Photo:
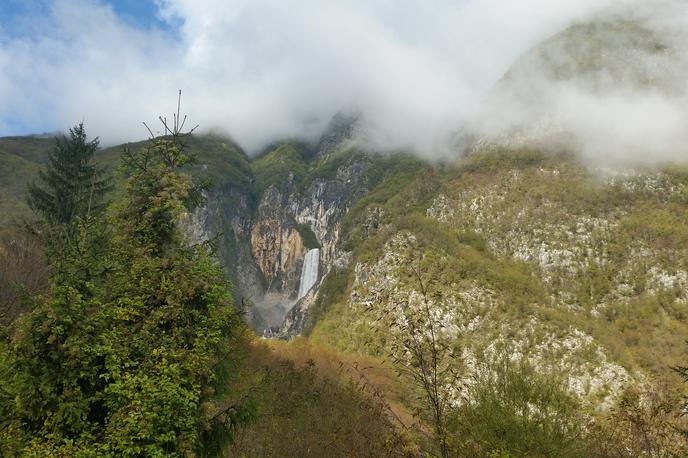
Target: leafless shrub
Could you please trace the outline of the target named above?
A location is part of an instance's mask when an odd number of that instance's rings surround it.
[[[682,457],[688,456],[688,437],[682,432],[685,428],[685,420],[681,411],[681,396],[665,382],[659,382],[653,388],[644,390],[634,387],[628,387],[608,416],[595,424],[590,432],[591,456],[602,458],[628,458],[641,456],[655,458]]]
[[[13,229],[0,233],[0,324],[5,325],[11,322],[25,310],[25,303],[21,300],[25,294],[32,295],[42,292],[47,288],[48,280],[48,269],[44,260],[41,243],[38,237],[22,229]]]

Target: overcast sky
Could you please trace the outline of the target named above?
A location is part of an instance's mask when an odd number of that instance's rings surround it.
[[[62,130],[84,119],[89,134],[101,136],[105,145],[145,137],[141,123],[174,110],[177,89],[183,90],[184,111],[204,129],[220,128],[249,150],[255,150],[271,140],[287,136],[316,136],[337,110],[362,111],[391,146],[431,150],[468,114],[476,111],[484,95],[520,55],[545,38],[622,0],[162,0],[156,2],[76,0],[0,0],[0,136]]]

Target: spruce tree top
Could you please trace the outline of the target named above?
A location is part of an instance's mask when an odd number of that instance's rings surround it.
[[[78,217],[85,217],[102,211],[105,205],[103,199],[105,194],[110,188],[110,181],[104,168],[93,163],[93,157],[99,146],[99,139],[88,140],[84,126],[81,122],[69,131],[69,137],[57,137],[53,148],[49,154],[48,167],[40,172],[38,183],[30,184],[28,202],[30,207],[45,222],[53,226],[70,224]]]

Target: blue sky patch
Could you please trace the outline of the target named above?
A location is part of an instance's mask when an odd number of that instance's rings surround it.
[[[102,2],[111,5],[114,11],[126,22],[132,25],[143,28],[149,28],[153,27],[166,28],[167,26],[166,22],[161,20],[158,15],[158,8],[155,2],[151,0],[107,0]]]
[[[171,25],[161,19],[158,14],[158,8],[154,0],[94,0],[94,2],[110,6],[123,22],[135,27],[145,29],[153,28],[170,29]],[[0,0],[0,25],[6,34],[21,34],[21,30],[17,27],[19,22],[23,22],[32,18],[43,17],[49,14],[53,0]]]

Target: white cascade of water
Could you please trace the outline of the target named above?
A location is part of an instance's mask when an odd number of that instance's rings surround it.
[[[300,299],[306,295],[314,285],[318,279],[319,255],[321,251],[317,248],[308,251],[304,259],[304,261],[301,275],[297,300]]]

